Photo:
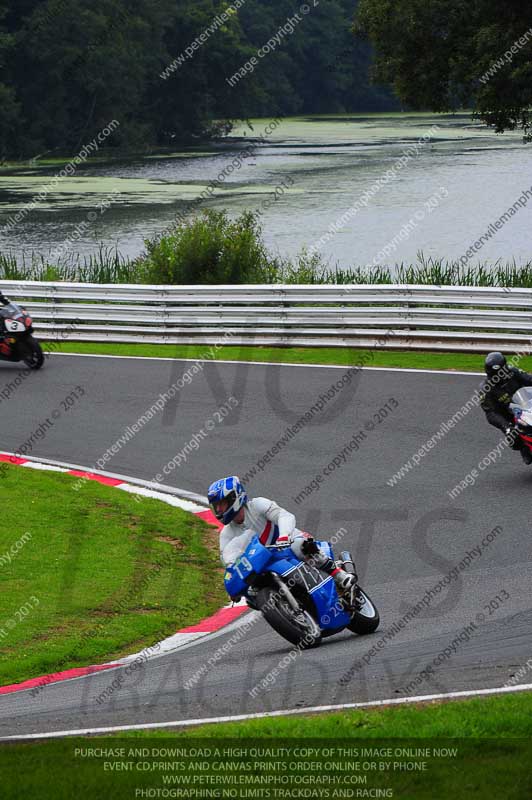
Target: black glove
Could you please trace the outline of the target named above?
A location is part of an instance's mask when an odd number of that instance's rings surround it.
[[[521,447],[519,432],[514,425],[509,425],[505,431],[505,435],[510,447],[514,450],[519,450]]]
[[[304,555],[308,556],[312,556],[316,555],[320,552],[317,544],[313,537],[308,537],[302,542],[301,549]]]

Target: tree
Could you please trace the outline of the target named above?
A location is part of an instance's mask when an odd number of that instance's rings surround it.
[[[212,24],[231,3],[224,0],[183,0],[175,5],[174,19],[165,36],[166,55],[156,71],[157,85],[153,87],[155,113],[160,121],[158,139],[160,145],[186,141],[192,138],[206,138],[209,133],[216,133],[218,129],[213,120],[246,118],[250,108],[250,98],[254,96],[256,89],[256,77],[252,75],[234,92],[226,81],[251,56],[251,50],[245,39],[237,14],[232,14],[229,20],[212,32]],[[175,65],[206,30],[208,34],[205,42],[164,79],[159,76],[171,64]]]
[[[370,86],[368,72],[371,59],[371,48],[364,42],[355,39],[352,32],[353,18],[357,4],[356,0],[330,0],[306,4],[311,11],[306,15],[300,14],[291,0],[248,0],[240,12],[245,38],[254,46],[254,53],[267,42],[288,19],[298,13],[300,19],[292,33],[284,37],[274,51],[261,60],[256,69],[258,84],[258,101],[251,113],[258,115],[277,113],[283,114],[348,112],[395,109],[399,106],[392,93],[379,87]]]
[[[356,32],[370,39],[376,51],[375,77],[393,86],[398,97],[411,108],[442,112],[453,111],[460,107],[473,107],[475,115],[497,131],[523,129],[525,140],[532,141],[532,120],[529,109],[532,105],[532,18],[529,5],[519,0],[425,0],[360,0],[356,23]]]
[[[20,106],[17,100],[16,93],[13,87],[8,84],[10,80],[8,66],[14,44],[13,38],[5,29],[3,24],[7,13],[6,3],[0,0],[0,115],[0,161],[9,156],[11,137],[18,131],[20,120]]]
[[[102,0],[91,6],[80,0],[48,0],[37,7],[24,19],[17,33],[18,45],[13,74],[23,106],[26,122],[24,135],[18,144],[23,155],[57,150],[74,153],[116,118],[120,123],[120,129],[109,140],[108,145],[124,144],[134,146],[145,141],[153,141],[156,122],[146,116],[144,103],[149,76],[157,74],[159,52],[166,24],[163,13],[164,6],[170,8],[170,1],[156,2],[149,0],[135,3],[135,11],[130,10],[125,0]],[[158,6],[162,13],[155,13]]]
[[[25,158],[46,155],[74,155],[115,119],[120,123],[100,147],[139,151],[163,145],[174,146],[205,140],[229,129],[234,121],[259,116],[377,110],[393,107],[393,100],[381,90],[368,86],[369,45],[355,40],[351,30],[357,0],[309,0],[307,15],[289,0],[115,0],[0,0],[0,158]],[[229,81],[269,41],[278,43],[234,86]],[[298,16],[299,20],[290,31],[286,20]]]

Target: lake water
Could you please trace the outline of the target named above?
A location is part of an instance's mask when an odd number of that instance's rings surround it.
[[[469,115],[437,116],[425,114],[370,114],[286,119],[244,159],[241,151],[264,132],[270,120],[253,120],[253,130],[241,128],[223,144],[206,150],[81,167],[51,190],[46,189],[59,169],[24,168],[0,175],[0,232],[12,215],[24,210],[38,192],[45,190],[47,195],[12,229],[0,233],[0,248],[20,256],[34,252],[45,256],[60,247],[64,255],[94,253],[100,246],[117,247],[123,255],[135,256],[142,252],[144,239],[169,227],[176,216],[226,170],[227,174],[210,199],[201,203],[201,207],[227,208],[232,215],[247,209],[260,209],[267,245],[282,255],[293,255],[304,246],[314,246],[333,264],[344,266],[415,261],[417,252],[443,259],[457,259],[529,189],[531,195],[526,205],[488,239],[471,263],[515,260],[520,263],[532,260],[530,236],[532,217],[532,145],[524,145],[518,132],[499,135],[472,121]],[[406,149],[423,140],[432,128],[431,140],[418,145],[418,152],[401,165],[398,161]],[[378,183],[390,168],[395,170],[385,186]],[[367,205],[355,204],[365,195]]]

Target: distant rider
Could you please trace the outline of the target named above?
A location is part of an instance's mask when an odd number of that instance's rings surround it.
[[[312,536],[297,529],[295,516],[281,507],[272,500],[262,497],[249,500],[245,490],[238,477],[232,476],[213,482],[208,491],[209,504],[216,518],[224,524],[220,534],[220,550],[222,563],[227,566],[235,562],[244,552],[255,535],[263,545],[275,545],[289,544],[293,553],[298,559],[308,561],[326,574],[332,576],[340,592],[346,599],[350,605],[354,605],[358,578],[337,567],[334,561],[322,552]]]
[[[511,445],[512,449],[521,451],[524,460],[528,463],[532,463],[532,455],[526,446],[522,445],[518,432],[514,425],[514,418],[509,406],[516,391],[524,387],[532,387],[532,375],[509,365],[504,355],[499,352],[491,352],[485,360],[485,369],[487,378],[482,384],[480,390],[482,396],[481,407],[485,413],[489,423],[505,433]]]

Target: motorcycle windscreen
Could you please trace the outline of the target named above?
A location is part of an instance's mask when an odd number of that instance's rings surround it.
[[[5,318],[3,319],[15,318],[23,313],[21,309],[18,305],[10,302],[7,306],[0,306],[0,317]]]
[[[523,430],[532,428],[532,387],[523,387],[514,394],[510,407],[515,420],[520,427],[522,433]]]
[[[253,569],[252,571],[259,574],[263,571],[272,557],[272,551],[262,545],[258,537],[255,536],[246,549],[242,557],[246,559],[252,565]]]
[[[512,398],[512,403],[518,406],[523,409],[528,410],[532,410],[532,387],[523,387],[514,394]]]

